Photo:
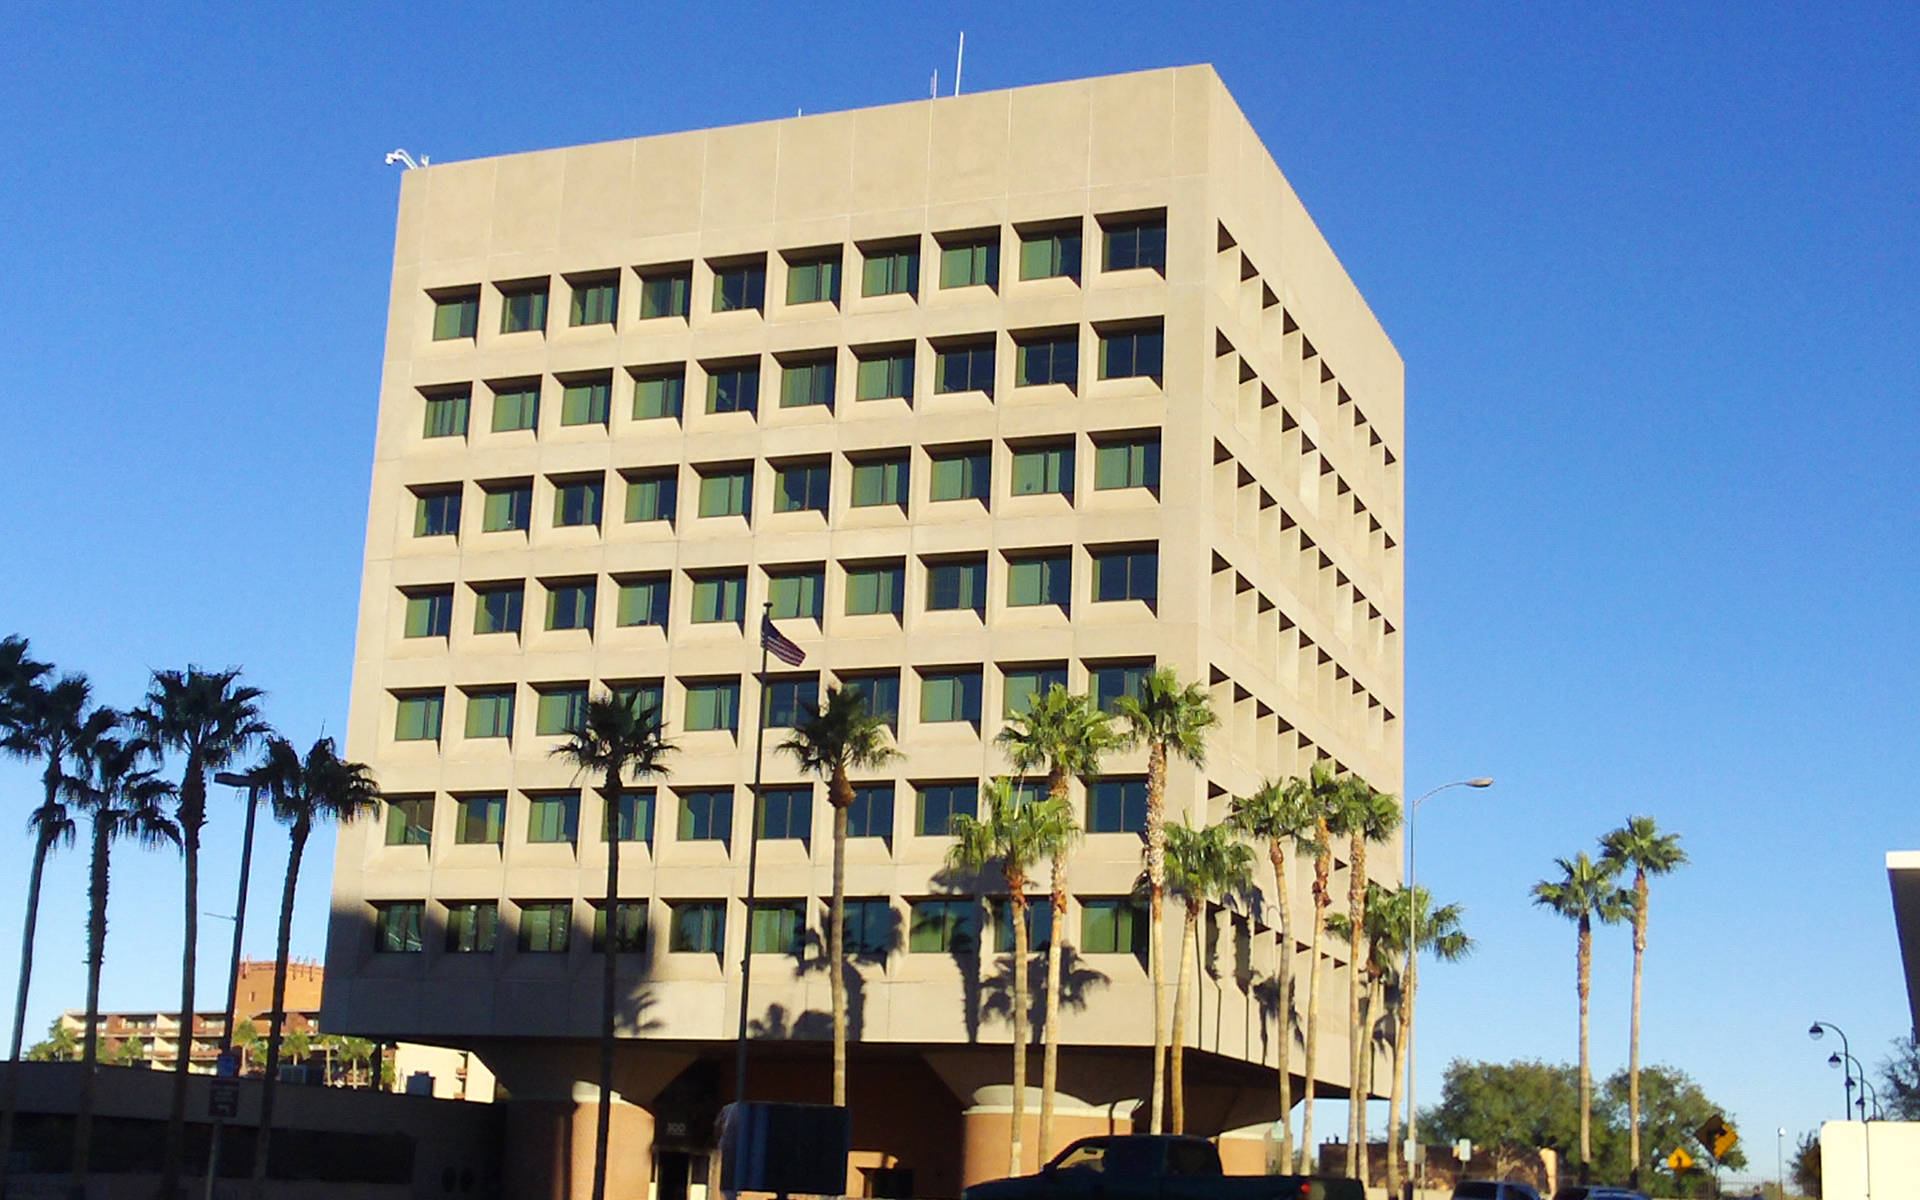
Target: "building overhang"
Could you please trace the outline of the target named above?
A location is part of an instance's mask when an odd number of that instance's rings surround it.
[[[1913,1030],[1920,1036],[1920,850],[1887,852],[1886,859],[1898,941],[1900,947]]]

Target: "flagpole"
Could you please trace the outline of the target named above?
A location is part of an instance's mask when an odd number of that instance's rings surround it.
[[[746,891],[746,928],[742,941],[740,1007],[737,1031],[734,1098],[736,1103],[746,1102],[747,1039],[750,998],[754,904],[757,892],[757,872],[764,738],[767,715],[767,679],[769,653],[766,631],[772,605],[769,601],[764,604],[760,635],[762,658],[756,681],[758,685],[755,748],[749,836],[749,852]]]

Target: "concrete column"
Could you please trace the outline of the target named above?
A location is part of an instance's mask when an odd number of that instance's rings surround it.
[[[610,1200],[650,1200],[655,1119],[647,1110],[627,1102],[617,1092],[611,1094],[612,1112],[609,1135],[606,1197]],[[601,1100],[597,1086],[577,1083],[571,1108],[571,1131],[569,1163],[571,1180],[571,1200],[591,1200],[596,1153],[597,1125]]]
[[[962,1186],[1004,1177],[1008,1174],[1013,1091],[1010,1085],[989,1085],[976,1089],[962,1115]],[[1133,1133],[1132,1112],[1138,1101],[1128,1100],[1097,1106],[1073,1096],[1055,1092],[1054,1154],[1081,1137]],[[1029,1087],[1025,1098],[1022,1174],[1036,1173],[1042,1163],[1039,1130],[1040,1088]]]
[[[1270,1173],[1291,1174],[1291,1166],[1283,1167],[1274,1161],[1276,1123],[1263,1122],[1223,1131],[1216,1140],[1225,1175],[1256,1176]]]

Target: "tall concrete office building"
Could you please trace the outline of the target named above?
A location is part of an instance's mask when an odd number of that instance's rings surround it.
[[[1216,73],[1192,66],[409,170],[402,181],[347,751],[377,768],[389,810],[339,834],[323,1023],[330,1030],[472,1048],[497,1074],[511,1110],[504,1191],[513,1197],[581,1194],[592,1151],[601,957],[611,939],[624,981],[614,1149],[615,1194],[677,1199],[703,1180],[696,1154],[730,1088],[742,945],[753,946],[753,1099],[828,1099],[829,989],[819,949],[830,885],[830,809],[777,743],[828,686],[857,686],[896,729],[899,763],[858,781],[848,872],[855,1195],[955,1196],[964,1182],[1005,1172],[1010,1088],[1007,939],[989,893],[945,872],[950,814],[973,810],[981,780],[1009,769],[992,738],[1035,692],[1057,682],[1110,703],[1157,663],[1206,688],[1220,717],[1203,765],[1172,764],[1170,820],[1217,822],[1231,798],[1328,757],[1392,792],[1401,787],[1402,361]],[[1148,1085],[1151,1003],[1138,908],[1146,756],[1135,749],[1073,792],[1085,838],[1071,864],[1060,1139],[1129,1125]],[[1274,897],[1209,912],[1189,1031],[1189,1121],[1256,1168],[1275,1112]],[[603,910],[606,820],[597,790],[552,754],[588,696],[606,689],[660,705],[678,753],[621,816],[623,882],[610,940]],[[761,608],[807,657],[769,676],[758,916],[745,912]],[[1344,948],[1326,946],[1322,1094],[1345,1091]]]

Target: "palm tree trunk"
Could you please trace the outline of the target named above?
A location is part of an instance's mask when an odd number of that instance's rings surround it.
[[[1290,1057],[1292,1033],[1291,961],[1294,951],[1284,843],[1276,839],[1270,842],[1269,850],[1274,872],[1278,910],[1278,928],[1276,932],[1275,981],[1277,992],[1278,1050],[1277,1054],[1278,1104],[1281,1133],[1278,1160],[1289,1165],[1293,1162],[1291,1111]]]
[[[0,1195],[4,1197],[18,1103],[19,1063],[21,1054],[37,927],[37,915],[45,865],[53,840],[45,830],[37,833],[29,878],[11,1043],[7,1062],[4,1099],[0,1101]]]
[[[853,800],[852,786],[843,767],[836,764],[833,774],[833,857],[829,949],[830,986],[834,1040],[832,1095],[833,1105],[845,1107],[847,1101],[847,1070],[848,1040],[845,971],[845,865],[848,830],[847,812]]]
[[[1577,949],[1577,983],[1579,1007],[1579,1088],[1580,1110],[1580,1158],[1582,1182],[1586,1179],[1591,1159],[1591,1083],[1589,1049],[1589,1013],[1591,946],[1591,919],[1583,914],[1579,919]]]
[[[82,1046],[82,1073],[76,1110],[72,1149],[70,1195],[76,1200],[85,1200],[90,1162],[90,1149],[98,1054],[99,995],[104,946],[109,879],[108,852],[110,831],[106,816],[96,810],[93,821],[90,863],[86,1010]]]
[[[622,830],[620,824],[620,767],[609,770],[603,790],[603,802],[606,806],[607,873],[605,882],[602,997],[598,1105],[596,1119],[595,1151],[592,1200],[605,1200],[611,1127],[617,998],[619,851]],[[750,938],[752,917],[749,912],[748,923]]]
[[[181,1031],[174,1075],[162,1169],[161,1200],[176,1200],[179,1193],[184,1147],[188,1078],[190,1073],[197,965],[198,863],[201,830],[204,823],[205,783],[196,761],[190,757],[183,782],[181,802],[178,808],[184,867],[184,922],[180,1014]]]
[[[1315,859],[1315,877],[1313,887],[1313,921],[1310,936],[1308,975],[1307,1026],[1305,1046],[1303,1109],[1299,1174],[1317,1173],[1317,1164],[1314,1160],[1313,1124],[1314,1104],[1317,1088],[1317,1057],[1320,1020],[1320,994],[1319,981],[1321,957],[1320,946],[1325,925],[1325,913],[1330,901],[1331,849],[1330,834],[1323,819],[1317,823],[1316,837],[1322,849]]]
[[[1386,1156],[1386,1187],[1390,1196],[1397,1195],[1400,1187],[1400,1108],[1403,1091],[1402,1083],[1404,1074],[1409,980],[1403,978],[1399,1001],[1392,1015],[1394,1030],[1392,1049]]]
[[[1371,1034],[1362,1024],[1362,964],[1368,960],[1364,921],[1366,902],[1366,834],[1357,830],[1350,839],[1349,886],[1349,915],[1352,933],[1348,981],[1349,1058],[1348,1153],[1348,1178],[1364,1178],[1364,1128],[1367,1091],[1363,1075]]]
[[[1018,871],[1009,871],[1008,878],[1010,892],[1009,908],[1014,928],[1014,947],[1012,969],[1013,1010],[1012,1047],[1013,1054],[1010,1153],[1010,1177],[1024,1174],[1024,1129],[1028,1039],[1028,1003],[1026,977],[1029,943],[1026,925],[1027,904],[1024,892],[1025,880]]]
[[[1178,1135],[1185,1132],[1184,1058],[1186,1021],[1190,989],[1189,959],[1193,956],[1200,911],[1190,902],[1186,907],[1179,957],[1176,967],[1176,981],[1172,1031],[1169,1043],[1171,1112],[1171,1132]]]
[[[1168,1040],[1165,1027],[1163,940],[1164,863],[1165,859],[1164,801],[1167,761],[1166,745],[1156,741],[1150,748],[1148,767],[1146,827],[1147,833],[1147,871],[1150,895],[1149,932],[1149,962],[1152,996],[1153,1042],[1152,1089],[1150,1104],[1150,1132],[1157,1134],[1165,1133],[1165,1113],[1166,1063]]]
[[[1640,1069],[1639,1063],[1643,962],[1647,942],[1648,886],[1646,872],[1642,869],[1636,871],[1633,919],[1633,966],[1630,1032],[1629,1097],[1630,1120],[1629,1125],[1630,1186],[1638,1188],[1641,1165]]]
[[[307,818],[302,817],[294,824],[279,916],[270,1026],[261,1100],[260,1119],[252,1171],[252,1193],[255,1200],[264,1200],[285,1013],[285,995],[296,887],[305,844],[310,830]]]
[[[1067,902],[1067,876],[1065,854],[1052,859],[1051,898],[1051,926],[1048,950],[1042,1092],[1039,1132],[1039,1159],[1043,1162],[1051,1161],[1053,1153],[1053,1123],[1058,1064],[1060,996]]]

